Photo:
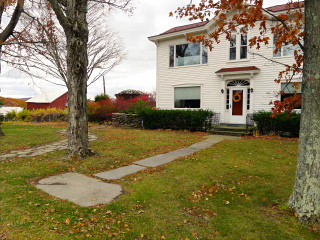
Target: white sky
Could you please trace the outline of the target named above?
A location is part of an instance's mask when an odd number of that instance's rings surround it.
[[[127,14],[115,11],[109,18],[108,24],[113,30],[117,32],[122,39],[127,53],[126,60],[105,76],[106,84],[106,93],[111,96],[125,89],[132,89],[150,91],[155,90],[156,78],[156,48],[155,44],[149,41],[146,37],[157,35],[173,27],[192,23],[185,19],[177,19],[169,16],[169,12],[175,10],[180,6],[188,4],[191,0],[139,0],[134,3],[136,8],[132,16],[128,16]],[[2,72],[0,75],[0,96],[17,98],[32,97],[41,91],[56,91],[67,90],[67,88],[55,85],[42,81],[37,81],[21,75],[19,71],[15,70],[10,70],[2,64]],[[93,99],[95,95],[103,93],[102,78],[88,88],[88,98]],[[287,0],[265,0],[264,7],[282,4],[287,2]]]

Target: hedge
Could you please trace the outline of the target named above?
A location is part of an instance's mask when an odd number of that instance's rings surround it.
[[[179,130],[200,131],[205,131],[211,128],[211,117],[213,116],[213,112],[206,110],[160,110],[144,109],[138,112],[139,115],[143,121],[143,127],[149,129],[168,129]]]
[[[292,136],[294,137],[298,137],[299,135],[300,123],[300,118],[301,114],[293,112],[289,115],[286,113],[278,114],[275,118],[271,117],[272,112],[266,111],[258,111],[253,114],[253,119],[257,126],[260,135],[266,135],[273,134],[282,136],[284,133],[288,133]]]

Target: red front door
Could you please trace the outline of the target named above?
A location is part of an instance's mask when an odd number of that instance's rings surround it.
[[[232,101],[232,115],[235,116],[242,116],[243,114],[243,90],[233,90]]]

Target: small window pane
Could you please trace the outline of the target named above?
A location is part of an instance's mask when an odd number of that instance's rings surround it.
[[[191,65],[200,64],[200,44],[198,43],[189,43],[187,44],[177,45],[176,48],[176,66],[184,66]]]
[[[250,110],[250,88],[248,88],[247,91],[247,110]]]
[[[247,46],[242,46],[240,49],[240,59],[246,59],[247,57]]]
[[[294,51],[297,50],[297,52],[300,48],[298,44],[294,46],[291,44],[287,45],[284,45],[283,48],[283,56],[287,56],[294,55]]]
[[[207,64],[208,58],[208,47],[202,46],[202,64]]]
[[[229,109],[229,89],[227,89],[226,98],[226,109]]]
[[[292,93],[291,94],[295,92],[296,91],[297,93],[301,93],[301,86],[302,88],[301,84],[303,83],[299,83],[300,87],[299,89],[295,89],[293,86],[293,85],[292,81],[291,83],[281,83],[281,91],[284,91],[284,93],[288,94]]]
[[[175,88],[174,89],[174,107],[177,108],[200,108],[200,95],[201,95],[200,91],[200,87],[177,87]]]
[[[170,67],[174,67],[174,46],[170,46],[170,56],[169,65]]]
[[[285,98],[289,97],[293,97],[295,95],[293,94],[283,94],[285,95],[281,95],[281,101],[282,103],[285,99]],[[299,104],[300,105],[293,108],[295,109],[301,109],[301,104]]]
[[[280,57],[281,55],[281,47],[278,47],[278,49],[275,45],[275,44],[277,40],[277,36],[274,36],[273,41],[273,57]],[[275,53],[275,51],[277,48],[277,53]]]
[[[247,45],[247,35],[243,33],[241,35],[241,45]]]
[[[230,60],[235,60],[236,58],[236,48],[230,48]]]
[[[230,43],[230,47],[236,47],[236,36],[238,35],[232,34],[231,37]]]

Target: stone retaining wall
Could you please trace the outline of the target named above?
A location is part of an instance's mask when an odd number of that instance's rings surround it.
[[[112,116],[112,124],[115,126],[124,126],[134,128],[142,128],[142,121],[138,114],[133,114],[117,113],[113,113]]]

